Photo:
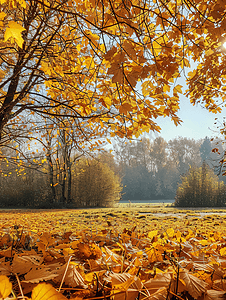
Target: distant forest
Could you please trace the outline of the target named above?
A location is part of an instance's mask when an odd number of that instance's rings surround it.
[[[166,142],[161,136],[152,141],[146,138],[139,141],[135,141],[124,143],[117,143],[114,147],[115,160],[118,166],[118,171],[122,181],[123,187],[122,196],[122,200],[147,200],[170,199],[174,199],[178,185],[181,183],[181,176],[185,174],[191,167],[200,167],[204,161],[214,170],[216,174],[221,173],[219,169],[219,162],[223,154],[222,145],[215,140],[211,142],[208,137],[202,140],[197,140],[181,137]],[[219,175],[220,179],[226,183],[226,176]],[[211,152],[216,147],[218,151]]]
[[[32,154],[29,160],[25,158],[21,165],[15,164],[11,159],[13,155],[11,148],[6,148],[4,154],[8,159],[1,160],[0,169],[0,207],[38,207],[42,208],[65,207],[89,207],[112,206],[120,200],[161,200],[174,199],[181,180],[190,168],[201,167],[204,161],[217,174],[222,174],[219,163],[224,154],[221,142],[212,141],[208,138],[197,140],[180,137],[166,142],[161,136],[153,140],[145,138],[131,142],[122,140],[113,144],[112,153],[99,149],[99,151],[86,153],[79,153],[73,145],[63,139],[60,140],[62,146],[57,146],[47,153],[43,152]],[[219,175],[219,179],[226,183],[226,176]]]

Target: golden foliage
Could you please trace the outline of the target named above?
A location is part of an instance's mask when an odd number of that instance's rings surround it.
[[[211,0],[207,2],[202,0],[190,2],[157,0],[148,2],[144,1],[100,1],[90,0],[50,1],[0,0],[2,8],[0,16],[1,30],[4,38],[1,42],[0,78],[1,82],[0,131],[3,132],[3,127],[13,119],[12,124],[16,127],[15,117],[20,120],[19,114],[25,109],[33,114],[37,112],[59,117],[66,114],[80,121],[89,119],[89,127],[98,123],[114,135],[131,137],[133,135],[137,137],[145,131],[153,130],[161,131],[155,120],[158,116],[169,116],[177,126],[181,121],[177,115],[179,108],[179,97],[183,89],[177,82],[192,61],[198,66],[187,75],[188,87],[187,93],[192,103],[201,102],[209,110],[215,113],[222,110],[217,101],[226,99],[225,88],[225,50],[223,46],[225,39],[225,6],[222,0]]]

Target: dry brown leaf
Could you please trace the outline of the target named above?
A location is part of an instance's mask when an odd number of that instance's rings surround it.
[[[214,280],[213,283],[213,288],[222,289],[220,290],[226,291],[226,279],[217,279],[219,280]]]
[[[64,281],[65,284],[71,287],[80,287],[87,288],[87,286],[81,274],[77,271],[76,267],[77,266],[73,264],[69,264]],[[61,283],[63,277],[67,266],[67,264],[65,264],[58,270],[54,273],[58,276],[55,279],[54,277],[54,281],[58,283]]]
[[[48,247],[53,245],[56,244],[56,239],[55,241],[54,237],[52,237],[51,233],[47,232],[43,232],[40,238],[40,242],[41,242],[46,246]]]
[[[32,254],[27,254],[29,253],[24,252],[23,253],[25,254],[26,253],[26,257],[25,255],[21,255],[20,256],[20,257],[32,262],[32,264],[37,265],[37,266],[42,264],[43,260],[44,260],[43,257],[32,252]]]
[[[0,251],[0,256],[10,258],[14,256],[16,252],[15,251],[14,249],[13,251],[11,247],[8,247],[10,248]]]
[[[88,244],[84,243],[80,243],[77,245],[79,252],[79,256],[86,259],[97,259],[101,257],[102,256],[102,252],[98,246],[93,243]]]
[[[122,256],[117,254],[112,251],[107,247],[105,246],[104,248],[107,255],[106,259],[105,259],[108,264],[111,260],[112,261],[116,263],[122,263],[123,259],[123,257]]]
[[[226,299],[226,295],[225,291],[224,291],[208,290],[207,291],[204,295],[204,300],[219,300]]]
[[[9,234],[5,234],[5,235],[1,237],[0,242],[0,247],[4,247],[9,246],[12,244],[12,238]]]
[[[38,268],[33,268],[30,272],[25,275],[25,280],[22,282],[29,283],[39,283],[41,281],[45,281],[50,280],[58,276],[54,273],[49,271],[49,268],[43,267],[45,268],[36,269]]]
[[[4,261],[0,262],[0,275],[4,275],[9,276],[11,274],[11,270],[10,261],[6,262],[2,262]],[[5,258],[4,259],[5,261]]]
[[[25,295],[31,292],[32,292],[32,291],[34,288],[35,287],[39,284],[35,283],[29,283],[21,282],[22,290],[23,290],[23,294]]]
[[[148,289],[149,293],[152,294],[154,293],[161,288],[168,288],[170,284],[171,280],[171,276],[170,273],[159,273],[154,277],[156,278],[151,279],[143,284],[146,289]]]
[[[34,265],[30,260],[30,259],[24,256],[25,257],[19,257],[16,253],[15,255],[11,266],[12,272],[18,274],[18,275],[25,274],[31,270]]]
[[[102,259],[95,260],[91,259],[89,260],[88,261],[90,269],[90,271],[98,271],[102,270],[102,265],[101,267],[102,263]]]
[[[158,290],[153,294],[147,297],[145,297],[145,300],[166,300],[167,298],[168,292],[166,288],[162,288]]]
[[[131,279],[133,279],[132,280],[129,286],[130,288],[139,290],[140,291],[142,289],[143,285],[141,282],[141,281],[137,276],[129,274],[130,273],[121,273],[119,274],[112,274],[110,275],[112,284],[114,286],[122,284],[126,282]]]
[[[180,271],[179,276],[179,280],[182,281],[183,285],[184,283],[186,287],[186,289],[190,295],[196,299],[200,296],[202,295],[202,293],[206,292],[207,288],[209,285],[205,282],[189,273],[187,270],[184,269]]]
[[[122,296],[121,292],[125,292],[126,299],[129,300],[135,299],[137,297],[143,286],[143,285],[140,279],[136,276],[132,275],[128,273],[123,273],[121,274],[111,274],[110,277],[111,277],[112,289],[113,294],[115,294],[114,297],[115,300],[120,300]]]

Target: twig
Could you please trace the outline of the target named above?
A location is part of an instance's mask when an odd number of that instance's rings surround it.
[[[19,287],[22,298],[23,299],[25,299],[24,296],[22,288],[20,282],[19,278],[17,274],[16,275],[15,273],[16,277]]]
[[[65,278],[66,276],[67,271],[70,263],[70,261],[72,257],[73,256],[70,256],[66,266],[66,268],[62,278],[60,286],[58,291],[60,292],[61,289]]]

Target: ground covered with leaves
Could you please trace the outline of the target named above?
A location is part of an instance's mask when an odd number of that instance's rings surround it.
[[[85,210],[27,211],[19,210],[0,211],[0,299],[28,299],[37,300],[80,299],[151,300],[174,299],[201,300],[226,299],[226,211],[222,210],[202,211],[181,210],[173,208],[141,206],[130,208],[101,209]]]

